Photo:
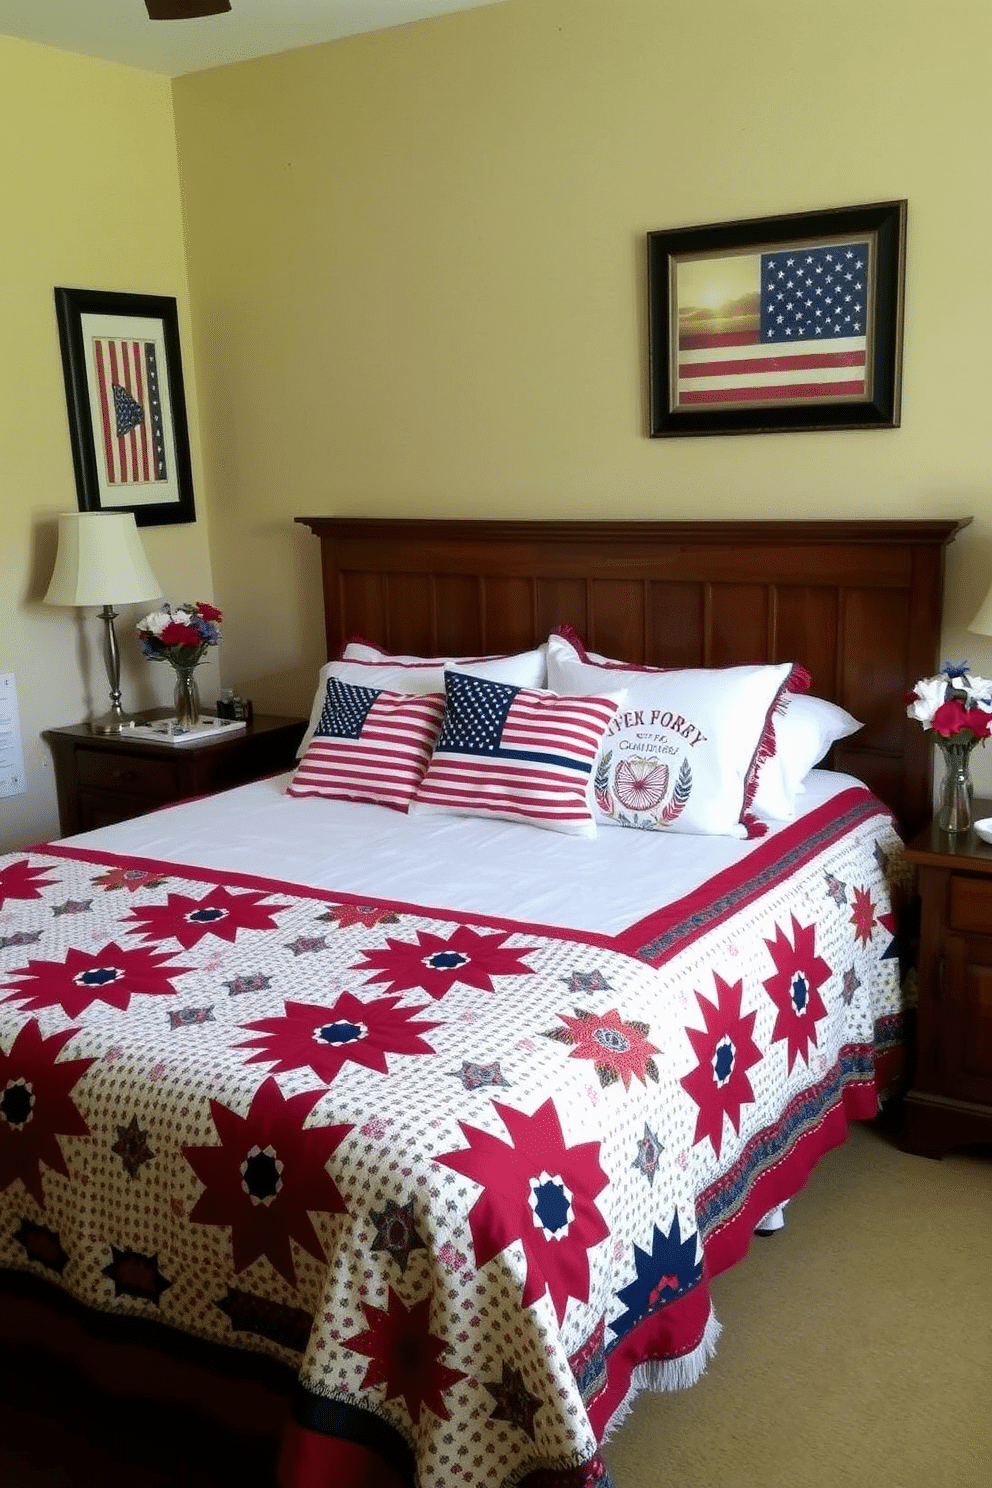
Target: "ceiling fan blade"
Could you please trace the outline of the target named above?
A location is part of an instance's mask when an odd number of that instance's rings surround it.
[[[222,14],[231,11],[230,0],[145,0],[146,7],[150,20],[182,20]]]

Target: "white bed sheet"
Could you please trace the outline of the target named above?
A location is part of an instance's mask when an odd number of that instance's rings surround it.
[[[291,882],[355,895],[615,936],[652,911],[688,893],[711,876],[747,856],[760,841],[603,827],[594,840],[572,837],[524,825],[477,818],[403,814],[384,807],[285,795],[289,773],[67,839],[82,847]],[[812,771],[800,802],[800,816],[859,781],[840,772]],[[769,823],[769,832],[781,830],[783,823]]]

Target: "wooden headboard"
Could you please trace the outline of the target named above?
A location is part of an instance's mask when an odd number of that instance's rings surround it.
[[[903,694],[938,665],[945,546],[968,520],[673,522],[431,520],[298,517],[320,538],[327,655],[333,658],[347,639],[360,635],[393,651],[427,655],[463,655],[524,650],[545,639],[555,624],[570,623],[591,649],[632,661],[665,666],[714,666],[794,660],[813,675],[813,691],[844,706],[866,726],[834,749],[831,764],[862,778],[893,811],[904,832],[913,833],[931,817],[931,748],[924,732],[906,718]]]

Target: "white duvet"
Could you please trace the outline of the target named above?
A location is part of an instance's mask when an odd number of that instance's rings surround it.
[[[473,914],[615,935],[654,910],[685,895],[719,871],[742,860],[761,841],[601,827],[595,839],[584,839],[491,819],[403,814],[385,807],[285,795],[289,773],[74,837],[80,846],[230,872],[240,872],[362,896],[458,910]],[[799,799],[801,815],[858,781],[844,773],[813,770]],[[787,824],[768,823],[770,834]]]

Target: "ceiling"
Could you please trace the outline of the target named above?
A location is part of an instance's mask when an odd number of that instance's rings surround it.
[[[0,34],[122,63],[172,77],[201,70],[492,3],[497,0],[231,0],[231,12],[187,21],[149,21],[143,0],[0,0]]]

